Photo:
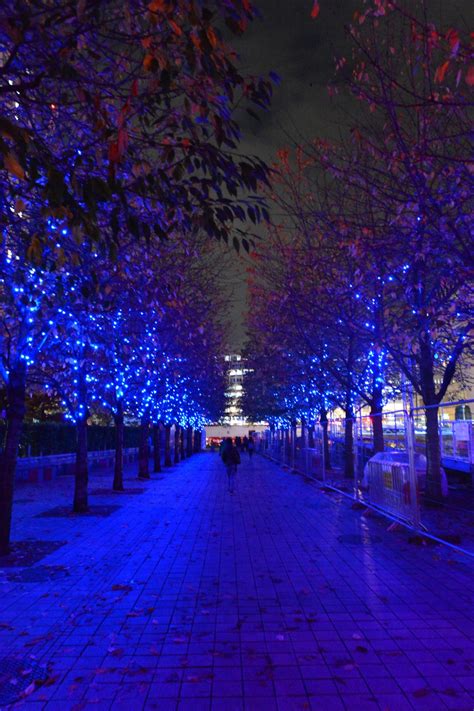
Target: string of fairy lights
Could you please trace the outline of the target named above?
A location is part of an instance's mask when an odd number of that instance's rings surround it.
[[[7,242],[0,274],[3,326],[0,330],[0,376],[7,384],[11,369],[22,363],[31,377],[29,381],[30,390],[58,398],[66,420],[77,422],[86,419],[94,411],[104,411],[114,414],[119,406],[129,416],[199,429],[212,417],[208,407],[212,398],[205,372],[194,363],[192,352],[177,356],[168,332],[166,348],[160,333],[162,325],[155,309],[119,307],[115,309],[105,309],[90,299],[80,299],[80,282],[70,270],[49,270],[34,266],[15,251]],[[50,219],[48,223],[51,232],[66,236],[68,231]]]

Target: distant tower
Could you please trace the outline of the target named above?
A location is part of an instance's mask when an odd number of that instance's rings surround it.
[[[243,415],[241,407],[241,399],[243,391],[243,383],[245,375],[248,371],[244,366],[244,362],[240,354],[231,354],[225,356],[227,372],[227,385],[226,394],[227,402],[224,417],[224,423],[231,425],[245,425],[246,421]]]

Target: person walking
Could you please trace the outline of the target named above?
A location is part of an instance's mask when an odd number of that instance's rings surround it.
[[[222,451],[222,459],[226,467],[228,479],[228,490],[230,493],[234,493],[235,476],[237,471],[237,466],[241,463],[239,451],[233,444],[230,436],[226,441],[226,445]]]
[[[222,455],[224,450],[227,446],[227,439],[225,438],[223,438],[219,446],[219,455],[222,459]]]
[[[249,456],[250,460],[255,450],[255,444],[252,436],[249,436],[247,445],[247,449]]]

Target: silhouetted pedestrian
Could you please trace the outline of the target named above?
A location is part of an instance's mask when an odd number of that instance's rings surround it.
[[[252,458],[253,454],[255,450],[255,446],[254,441],[252,436],[250,436],[248,440],[247,450],[250,458]]]
[[[228,446],[228,442],[226,438],[223,438],[219,446],[219,455],[222,458],[223,453],[224,449]]]
[[[241,461],[238,449],[234,446],[230,437],[226,439],[226,444],[223,448],[222,453],[222,459],[226,467],[228,479],[228,489],[230,493],[234,493],[235,474],[236,476],[237,468]]]

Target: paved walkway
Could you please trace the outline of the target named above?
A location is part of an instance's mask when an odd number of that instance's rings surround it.
[[[403,711],[407,709],[472,711],[474,704],[474,564],[467,558],[455,558],[447,549],[409,544],[403,532],[388,533],[383,519],[362,517],[347,501],[319,491],[313,485],[263,459],[244,460],[238,474],[236,493],[229,495],[219,456],[203,453],[144,484],[129,479],[126,484],[146,491],[127,495],[95,494],[92,504],[120,506],[106,516],[35,516],[72,500],[72,478],[47,484],[27,485],[18,490],[14,522],[15,539],[34,538],[67,543],[27,570],[30,581],[22,581],[21,568],[0,569],[0,657],[20,658],[48,666],[51,679],[16,705],[28,709],[125,709],[285,711],[296,709]],[[90,489],[104,488],[112,475],[93,476]],[[34,577],[47,574],[47,581],[35,582]]]

